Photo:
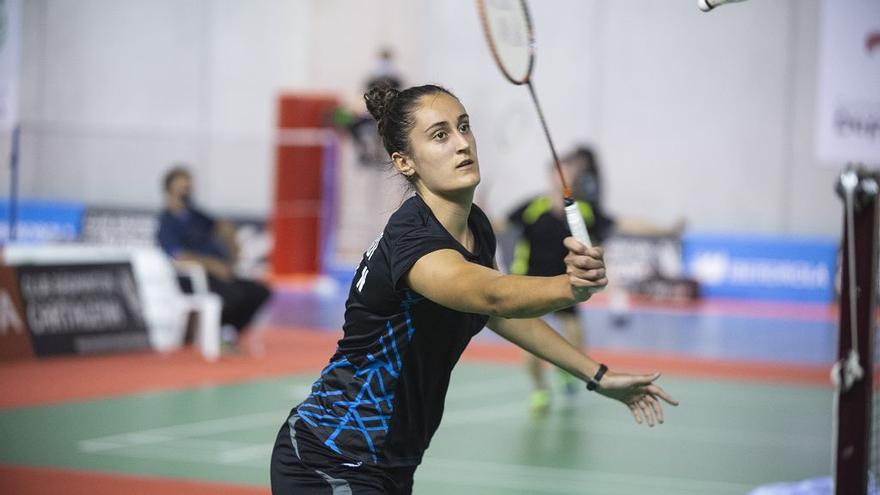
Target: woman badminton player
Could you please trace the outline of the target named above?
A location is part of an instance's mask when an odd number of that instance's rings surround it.
[[[271,461],[272,494],[411,494],[414,473],[441,419],[451,371],[471,338],[485,326],[522,348],[554,364],[587,383],[587,388],[626,405],[637,423],[663,422],[662,400],[674,405],[678,404],[655,382],[660,374],[636,375],[618,373],[584,355],[536,317],[587,300],[591,290],[606,286],[602,249],[586,247],[573,238],[565,238],[567,274],[554,277],[503,275],[494,268],[495,238],[486,215],[472,202],[480,177],[475,137],[470,131],[469,118],[460,101],[444,88],[428,85],[405,89],[373,88],[365,97],[395,169],[408,180],[415,192],[390,218],[381,236],[367,250],[353,279],[346,304],[344,333],[335,353],[303,402],[294,407],[278,434]]]

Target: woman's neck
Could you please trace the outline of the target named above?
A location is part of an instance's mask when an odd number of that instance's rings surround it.
[[[419,195],[428,206],[441,224],[455,239],[469,250],[473,249],[473,239],[468,227],[468,220],[473,200],[473,190],[453,197],[442,196],[423,188],[417,191]]]

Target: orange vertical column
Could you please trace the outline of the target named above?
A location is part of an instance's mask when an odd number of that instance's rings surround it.
[[[278,142],[276,149],[275,200],[273,221],[274,245],[271,257],[273,273],[277,276],[318,273],[320,265],[320,223],[322,199],[322,181],[325,149],[322,137],[328,129],[328,116],[337,103],[334,97],[326,95],[285,94],[279,97],[278,126]]]

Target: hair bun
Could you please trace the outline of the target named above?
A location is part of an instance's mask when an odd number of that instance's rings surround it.
[[[384,118],[389,109],[400,92],[396,89],[389,85],[383,85],[370,88],[368,92],[363,95],[369,112],[377,122],[381,122]]]

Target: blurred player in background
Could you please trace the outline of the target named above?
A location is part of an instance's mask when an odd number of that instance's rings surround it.
[[[552,163],[549,172],[550,190],[521,204],[502,221],[496,223],[496,228],[503,230],[512,227],[519,233],[510,262],[510,273],[515,274],[537,276],[555,276],[566,272],[560,251],[563,239],[570,235],[564,212],[562,185]],[[608,214],[604,206],[601,170],[594,150],[582,144],[561,159],[564,172],[572,184],[572,190],[595,245],[603,245],[612,234],[646,236],[659,236],[680,235],[684,223],[679,223],[670,228],[659,227],[643,220],[626,218],[618,219]],[[531,354],[527,354],[527,366],[534,388],[529,399],[529,411],[539,416],[548,410],[552,399],[551,388],[547,381],[543,361]],[[575,305],[555,312],[552,318],[570,343],[579,348],[584,348],[586,343],[585,331]],[[609,283],[607,291],[612,322],[618,328],[627,323],[629,309],[629,297],[625,287],[618,283]],[[570,395],[578,390],[576,379],[563,370],[557,369],[557,375],[564,391]]]
[[[546,277],[566,274],[566,266],[564,262],[566,251],[563,240],[571,234],[565,217],[562,185],[555,167],[552,163],[548,170],[551,187],[549,191],[525,202],[508,215],[507,221],[522,232],[516,243],[510,268],[510,274]],[[550,388],[547,382],[544,370],[544,362],[532,354],[527,354],[527,366],[534,388],[529,400],[529,409],[532,414],[541,415],[549,409],[551,398]],[[579,349],[584,349],[585,343],[584,333],[578,317],[577,306],[573,305],[556,311],[553,315],[562,333],[570,343]],[[600,245],[603,239],[596,230],[596,216],[590,204],[578,198],[578,205],[595,244]],[[581,184],[584,170],[578,156],[562,158],[563,172],[577,185]],[[578,381],[564,370],[558,369],[558,375],[565,391],[570,395],[579,390]]]
[[[575,196],[589,204],[593,212],[594,222],[589,232],[596,243],[604,246],[607,240],[613,236],[647,237],[656,238],[674,238],[679,243],[685,227],[685,221],[682,217],[670,226],[662,226],[640,218],[616,216],[609,214],[604,202],[602,171],[596,151],[590,146],[580,145],[565,158],[573,167],[572,189]],[[619,274],[606,289],[612,325],[616,328],[623,328],[630,319],[630,288],[621,282]],[[652,276],[666,278],[681,278],[680,260],[670,259],[671,252],[655,252],[651,263],[654,272]]]

